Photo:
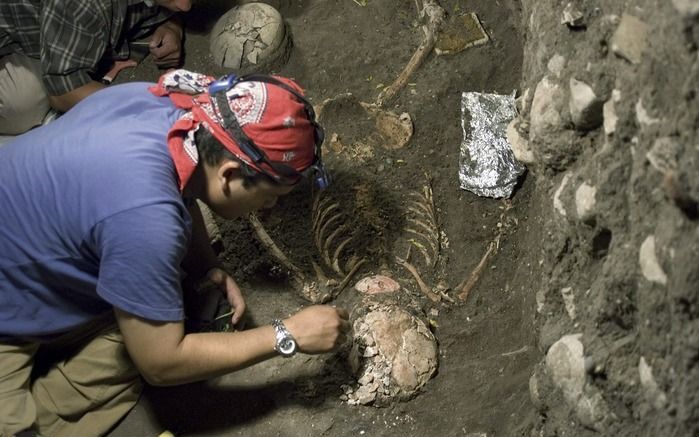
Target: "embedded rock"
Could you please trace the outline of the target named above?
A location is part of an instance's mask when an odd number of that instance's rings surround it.
[[[561,196],[567,185],[571,176],[570,173],[566,173],[563,177],[559,186],[556,190],[553,197],[553,207],[561,216],[565,217],[567,216],[567,212],[564,205],[562,199],[561,201]]]
[[[639,123],[643,126],[650,126],[658,123],[662,120],[651,116],[644,106],[642,99],[639,99],[635,106],[636,114],[636,118]]]
[[[518,128],[520,121],[517,117],[508,124],[506,131],[507,140],[510,145],[516,159],[523,164],[532,164],[535,162],[535,158],[529,146],[529,142],[521,135]]]
[[[618,121],[618,117],[616,111],[615,104],[619,102],[621,98],[621,94],[620,91],[616,89],[612,91],[612,95],[610,99],[605,102],[603,106],[603,125],[604,131],[606,135],[611,135],[615,132]]]
[[[549,61],[547,64],[547,69],[554,75],[558,78],[560,77],[562,72],[565,67],[566,63],[566,58],[559,54],[555,54]]]
[[[603,116],[602,109],[603,103],[596,95],[592,88],[584,82],[571,78],[569,84],[570,93],[569,108],[572,120],[576,128],[583,131],[595,129],[602,124]]]
[[[575,334],[564,336],[551,346],[546,355],[545,361],[553,380],[554,384],[561,390],[568,401],[575,402],[581,396],[585,382],[586,375],[585,368],[582,343],[580,342],[581,334]]]
[[[577,28],[584,27],[584,14],[577,8],[573,2],[569,2],[565,7],[563,11],[562,16],[561,23],[565,24],[571,28]]]
[[[532,150],[537,162],[543,164],[543,166],[559,170],[564,168],[581,151],[573,139],[573,132],[566,127],[570,124],[569,111],[566,93],[553,77],[547,75],[536,86],[531,106],[529,123],[529,138]]]
[[[560,130],[563,124],[563,120],[561,116],[564,101],[563,92],[560,86],[545,76],[536,87],[533,98],[530,116],[530,139],[537,140],[546,135],[552,131]]]
[[[580,341],[581,334],[565,335],[550,347],[545,359],[546,365],[552,378],[554,385],[560,389],[567,403],[575,412],[578,419],[583,424],[598,431],[602,430],[609,415],[608,406],[599,392],[591,387],[586,387],[586,377],[584,351],[583,345]]]
[[[667,398],[664,392],[659,387],[653,376],[651,367],[647,363],[644,357],[642,356],[639,361],[639,376],[641,384],[643,388],[646,399],[655,409],[660,410],[667,405]]]
[[[664,174],[677,171],[679,164],[679,156],[681,156],[681,146],[673,137],[660,137],[655,140],[651,149],[647,152],[646,157],[654,169]]]
[[[611,40],[611,48],[614,53],[634,64],[640,64],[643,53],[647,45],[648,25],[636,17],[627,14],[623,14],[618,27]]]
[[[676,10],[686,18],[690,19],[699,16],[699,0],[671,0]]]
[[[585,223],[590,223],[594,221],[596,200],[595,198],[597,190],[596,187],[583,183],[576,189],[575,198],[576,210],[578,218]]]
[[[645,239],[640,248],[639,253],[639,262],[643,276],[649,281],[658,283],[664,285],[667,283],[667,277],[659,263],[656,256],[655,245],[655,237],[652,234]]]

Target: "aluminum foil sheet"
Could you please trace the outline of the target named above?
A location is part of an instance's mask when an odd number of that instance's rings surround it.
[[[526,168],[515,159],[512,149],[506,138],[506,127],[516,115],[514,95],[504,95],[469,92],[463,92],[461,110],[463,138],[459,164],[460,187],[481,196],[499,198],[507,198],[511,196],[518,179]]]

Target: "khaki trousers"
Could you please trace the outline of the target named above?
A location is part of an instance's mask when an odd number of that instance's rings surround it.
[[[40,65],[39,61],[20,54],[16,53],[0,57],[0,135],[17,135],[25,132],[41,124],[50,108],[47,94],[42,83]]]
[[[24,429],[33,428],[45,437],[81,436],[98,436],[106,434],[136,404],[142,389],[142,382],[139,374],[128,355],[122,337],[111,315],[45,345],[31,342],[0,343],[0,437],[9,437]]]

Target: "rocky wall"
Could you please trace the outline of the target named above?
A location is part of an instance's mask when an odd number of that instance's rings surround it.
[[[540,414],[533,436],[631,435],[676,436],[699,435],[699,147],[699,51],[699,0],[558,1],[554,0],[522,0],[522,12],[526,33],[520,114],[507,131],[519,159],[526,162],[545,196],[546,231],[538,254],[543,275],[536,293],[539,342],[542,358],[529,382],[532,400]]]

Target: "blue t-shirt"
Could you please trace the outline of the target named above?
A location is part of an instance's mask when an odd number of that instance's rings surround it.
[[[155,97],[147,89],[151,84],[131,83],[111,87],[91,95],[55,122],[24,134],[0,149],[0,337],[48,336],[67,331],[115,307],[144,318],[156,321],[178,321],[184,319],[179,267],[187,248],[191,230],[191,220],[179,191],[174,165],[167,148],[166,133],[182,112],[165,97]]]

